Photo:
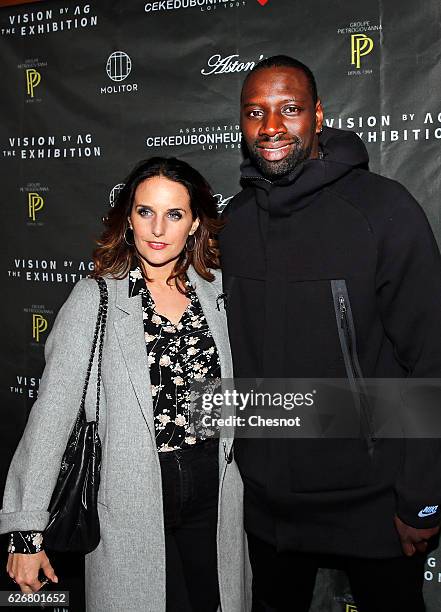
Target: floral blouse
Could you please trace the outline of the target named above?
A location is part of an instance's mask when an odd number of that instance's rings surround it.
[[[220,365],[218,352],[197,296],[191,285],[187,280],[187,296],[191,299],[179,322],[175,326],[164,316],[158,314],[155,309],[155,305],[139,267],[130,272],[129,281],[129,296],[141,294],[144,328],[148,362],[149,366],[157,448],[160,453],[195,444],[202,439],[197,435],[192,417],[194,413],[193,407],[197,394],[195,383],[208,380],[216,383],[220,377]]]
[[[192,388],[192,383],[210,380],[216,385],[221,377],[219,356],[215,343],[195,291],[187,280],[187,295],[191,300],[177,325],[173,325],[165,316],[156,313],[154,302],[145,282],[139,266],[129,272],[129,298],[141,294],[145,340],[149,367],[157,448],[159,452],[165,452],[196,444],[203,439],[196,431],[192,416],[193,403],[198,393]],[[23,553],[36,553],[43,550],[43,533],[34,531],[17,531],[10,533],[8,552]]]

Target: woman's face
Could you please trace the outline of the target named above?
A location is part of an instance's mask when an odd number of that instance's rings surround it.
[[[190,196],[185,186],[162,176],[155,176],[140,183],[136,189],[131,213],[129,219],[129,224],[133,230],[135,247],[145,262],[155,267],[167,265],[177,259],[185,247],[187,237],[195,232],[199,224],[199,219],[193,220],[190,205]]]

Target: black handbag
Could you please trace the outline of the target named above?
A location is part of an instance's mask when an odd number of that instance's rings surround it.
[[[50,520],[43,534],[44,547],[55,551],[89,553],[98,546],[100,539],[100,529],[97,505],[97,497],[100,481],[101,453],[101,443],[98,432],[102,353],[107,314],[108,295],[106,281],[101,278],[96,278],[100,291],[100,301],[94,336],[79,412],[70,434],[62,460],[59,474],[49,505]],[[92,366],[97,352],[97,360],[96,420],[88,422],[86,418],[85,402]]]

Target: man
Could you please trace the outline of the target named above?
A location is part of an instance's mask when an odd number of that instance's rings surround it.
[[[304,64],[285,56],[276,56],[259,62],[244,81],[241,98],[241,129],[249,156],[241,166],[243,190],[230,203],[225,213],[226,224],[220,237],[227,314],[236,378],[347,378],[360,386],[365,378],[439,378],[441,373],[441,268],[438,248],[423,211],[401,184],[369,172],[366,148],[354,133],[323,127],[323,111],[312,72]],[[376,439],[369,427],[362,437],[341,439],[235,439],[235,455],[245,485],[245,517],[253,576],[253,612],[308,611],[318,567],[338,567],[347,573],[359,612],[424,611],[422,592],[424,563],[428,542],[439,530],[441,494],[440,440]]]

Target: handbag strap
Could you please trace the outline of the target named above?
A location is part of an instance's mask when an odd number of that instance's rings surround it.
[[[93,363],[98,344],[97,384],[96,397],[96,431],[98,430],[99,416],[99,409],[101,385],[101,370],[103,346],[107,317],[108,293],[106,281],[103,278],[99,277],[95,279],[98,284],[100,292],[100,299],[91,352],[83,390],[78,419],[83,411],[85,411],[85,401]]]

